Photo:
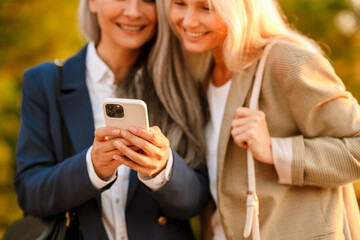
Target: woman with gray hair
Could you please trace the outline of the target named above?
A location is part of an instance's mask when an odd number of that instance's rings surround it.
[[[163,84],[157,76],[153,76],[154,69],[151,62],[158,57],[157,52],[152,50],[157,34],[158,22],[155,1],[143,0],[80,0],[79,15],[80,25],[89,43],[75,55],[64,62],[60,70],[54,63],[44,63],[25,72],[23,83],[23,95],[21,111],[21,125],[16,155],[17,171],[14,183],[20,207],[29,215],[44,218],[60,214],[71,209],[76,212],[81,235],[85,239],[194,239],[189,222],[190,218],[198,213],[209,199],[209,191],[207,174],[204,165],[204,140],[201,130],[205,121],[204,111],[199,110],[202,100],[198,93],[202,90],[196,82]],[[105,127],[102,106],[103,100],[109,97],[134,98],[142,99],[147,103],[151,128],[147,131],[140,129],[132,133],[115,128]],[[136,165],[128,163],[133,154],[145,161]],[[63,153],[66,141],[70,155]],[[125,149],[131,152],[120,153]]]

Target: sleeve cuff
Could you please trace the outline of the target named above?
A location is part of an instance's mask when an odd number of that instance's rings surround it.
[[[276,169],[279,179],[279,183],[282,184],[292,184],[292,168],[291,170],[293,158],[292,142],[292,138],[271,138],[272,144],[272,149],[275,169]]]
[[[171,176],[172,169],[173,165],[173,154],[171,150],[171,148],[169,148],[169,157],[166,168],[160,172],[157,176],[153,178],[142,174],[140,173],[138,173],[138,177],[141,182],[143,183],[149,188],[154,191],[156,191],[160,189],[163,186],[170,180]]]
[[[116,179],[116,174],[114,173],[112,177],[111,177],[105,181],[98,177],[95,171],[92,162],[91,155],[92,145],[88,150],[86,154],[86,163],[89,176],[90,179],[93,185],[96,189],[101,189]]]

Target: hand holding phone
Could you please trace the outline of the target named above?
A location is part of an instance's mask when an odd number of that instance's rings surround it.
[[[109,98],[104,101],[103,106],[106,127],[115,127],[122,130],[120,135],[122,140],[126,140],[129,144],[125,144],[118,139],[114,143],[120,154],[113,157],[123,164],[131,168],[136,171],[148,176],[153,176],[155,175],[165,168],[167,162],[169,157],[169,152],[170,144],[167,138],[158,127],[153,127],[149,129],[147,109],[145,102],[135,99]]]
[[[119,150],[120,154],[114,156],[114,159],[134,170],[144,175],[154,177],[166,168],[167,163],[169,159],[170,151],[170,143],[168,139],[162,132],[160,128],[156,126],[152,126],[148,131],[143,128],[133,127],[128,130],[121,130],[121,137],[140,149],[142,151],[135,151],[124,144],[120,140],[116,140],[114,144],[117,149]]]
[[[115,98],[107,98],[103,103],[103,110],[106,127],[97,128],[95,131],[95,136],[91,153],[91,157],[96,174],[102,179],[107,179],[108,177],[113,175],[120,163],[116,161],[113,161],[113,156],[120,154],[120,153],[114,145],[114,141],[120,136],[120,131],[117,133],[111,128],[128,129],[132,126],[137,126],[143,128],[145,132],[149,128],[148,124],[147,109],[145,102],[139,100]],[[122,137],[120,140],[126,147],[135,151],[140,149]]]

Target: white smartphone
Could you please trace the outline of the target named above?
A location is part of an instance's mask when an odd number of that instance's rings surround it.
[[[128,129],[132,126],[142,127],[148,130],[149,128],[147,109],[146,103],[144,101],[137,99],[113,98],[106,98],[103,103],[103,109],[105,121],[105,125],[109,127],[115,127],[121,129]]]

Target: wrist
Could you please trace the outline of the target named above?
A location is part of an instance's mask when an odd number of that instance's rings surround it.
[[[162,167],[157,171],[153,174],[152,173],[151,177],[154,178],[165,169],[167,165],[167,160],[165,164],[163,167]]]

